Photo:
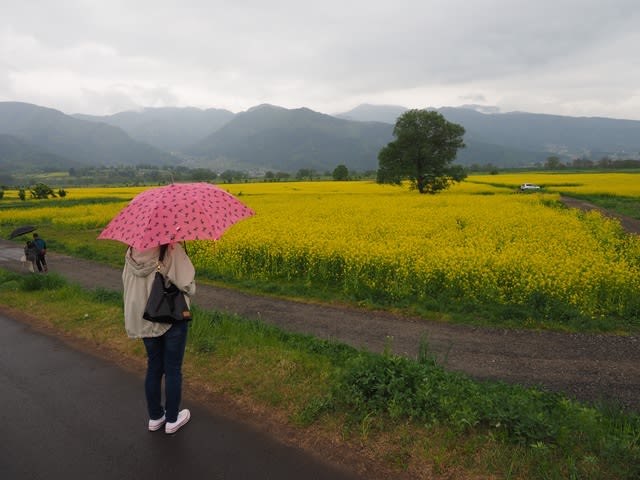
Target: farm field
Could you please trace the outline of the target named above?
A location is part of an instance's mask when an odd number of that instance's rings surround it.
[[[188,242],[188,249],[200,277],[288,294],[339,300],[408,311],[420,315],[450,319],[462,318],[491,324],[564,330],[610,331],[616,332],[637,331],[640,324],[640,240],[624,233],[619,224],[596,213],[586,214],[565,208],[559,202],[559,193],[604,194],[640,199],[639,175],[627,173],[589,174],[523,174],[473,176],[445,193],[433,196],[369,182],[322,182],[248,183],[222,186],[256,211],[257,215],[234,226],[218,242]],[[7,192],[0,204],[0,224],[4,237],[16,226],[35,223],[52,248],[120,265],[125,247],[117,242],[94,240],[102,228],[142,187],[128,188],[68,188],[66,198],[18,202],[16,192]],[[517,186],[526,181],[544,186],[540,193],[516,194]]]
[[[601,194],[640,199],[640,185],[638,184],[639,174],[635,173],[557,173],[533,172],[525,174],[502,174],[494,176],[477,176],[468,178],[469,182],[509,186],[515,188],[521,183],[533,183],[541,186],[546,192],[561,192],[567,195],[596,195]]]

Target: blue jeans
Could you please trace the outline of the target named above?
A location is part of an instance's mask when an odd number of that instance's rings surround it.
[[[145,390],[149,419],[158,419],[166,415],[166,422],[176,422],[181,400],[182,378],[182,366],[188,329],[188,322],[182,321],[172,325],[170,329],[159,337],[143,338],[148,358],[145,382]],[[164,375],[165,385],[165,409],[162,405],[162,381]]]

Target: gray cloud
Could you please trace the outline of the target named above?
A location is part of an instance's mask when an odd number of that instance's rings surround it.
[[[563,114],[640,118],[640,66],[635,49],[639,43],[640,4],[635,1],[554,0],[525,1],[509,0],[398,0],[394,2],[348,1],[303,2],[290,0],[181,1],[151,0],[101,2],[94,0],[58,2],[42,1],[17,2],[3,9],[0,26],[0,100],[28,101],[75,113],[110,113],[139,106],[188,105],[224,108],[239,111],[264,102],[290,107],[305,106],[328,113],[346,110],[362,102],[396,104],[414,107],[461,104],[469,97],[481,99],[473,102],[498,105],[502,110],[523,110]]]

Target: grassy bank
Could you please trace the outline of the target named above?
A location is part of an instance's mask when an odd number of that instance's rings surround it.
[[[585,194],[571,193],[572,196],[619,214],[640,220],[640,199],[633,197],[626,197],[609,194]]]
[[[410,472],[413,478],[427,477],[427,473],[445,478],[487,478],[560,479],[564,478],[625,479],[640,478],[640,417],[616,411],[579,404],[556,394],[499,383],[476,382],[463,375],[447,372],[429,352],[427,339],[423,342],[421,354],[416,362],[389,354],[369,354],[345,345],[282,331],[265,324],[215,312],[196,310],[190,332],[185,363],[186,376],[205,390],[239,404],[255,404],[298,429],[302,434],[337,438],[400,471]],[[85,344],[105,346],[122,357],[144,359],[141,343],[127,339],[122,328],[121,294],[102,290],[86,291],[54,274],[46,276],[0,272],[0,303],[29,313],[47,325],[80,339]]]

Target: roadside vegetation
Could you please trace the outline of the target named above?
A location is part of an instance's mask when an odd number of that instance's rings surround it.
[[[605,406],[587,406],[541,390],[491,382],[476,382],[461,374],[447,372],[429,350],[428,339],[424,339],[417,361],[387,353],[367,353],[343,344],[285,332],[266,324],[216,312],[196,310],[189,337],[185,365],[186,376],[204,390],[241,405],[254,404],[289,422],[306,434],[336,439],[380,459],[391,468],[409,473],[414,479],[429,474],[437,478],[563,479],[568,478],[610,479],[634,479],[640,476],[640,417]],[[19,274],[0,270],[0,302],[13,309],[27,311],[45,325],[82,340],[86,345],[98,345],[111,351],[116,358],[144,362],[142,344],[124,338],[121,320],[122,294],[103,290],[84,290],[53,273],[48,275]]]
[[[233,227],[217,242],[186,242],[200,282],[217,282],[259,292],[384,308],[434,319],[471,324],[577,332],[637,333],[640,329],[640,237],[625,234],[618,223],[594,213],[586,214],[564,208],[558,201],[560,193],[607,203],[616,210],[637,209],[640,193],[638,174],[529,173],[473,176],[438,195],[417,195],[402,187],[383,186],[370,182],[306,182],[229,184],[226,188],[258,213]],[[640,478],[640,420],[637,415],[608,406],[584,405],[541,390],[488,382],[481,383],[443,370],[442,360],[430,355],[428,337],[417,360],[359,351],[345,345],[287,333],[270,326],[215,312],[195,311],[185,367],[189,376],[204,389],[243,405],[251,403],[284,419],[308,434],[336,438],[419,478],[426,472],[448,478],[486,478],[559,479],[563,478],[622,479]],[[19,225],[35,225],[50,250],[121,267],[126,246],[116,242],[95,240],[102,228],[144,187],[111,188],[65,188],[65,197],[20,200],[18,192],[7,190],[0,202],[0,233],[4,238]],[[55,275],[22,275],[0,271],[0,303],[31,314],[57,329],[142,362],[144,354],[139,342],[128,341],[122,333],[120,292],[85,291]],[[518,194],[517,186],[528,181],[542,186],[541,192]]]
[[[640,199],[637,197],[623,197],[611,194],[588,194],[572,193],[571,195],[576,198],[592,203],[598,206],[625,216],[639,220],[640,220]]]

